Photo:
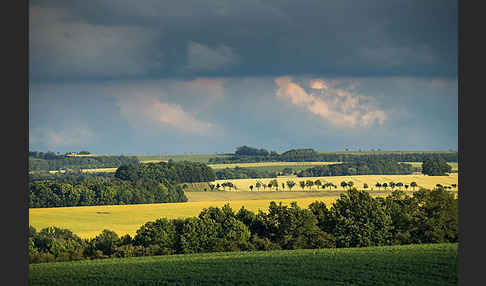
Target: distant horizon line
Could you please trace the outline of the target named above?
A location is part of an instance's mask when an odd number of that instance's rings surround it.
[[[319,151],[312,148],[294,148],[286,151],[280,152],[274,151],[280,154],[291,150],[312,149],[319,153],[378,153],[437,153],[458,152],[458,150],[451,149],[445,150],[385,150],[381,149],[357,150],[348,150],[326,151]],[[225,152],[203,153],[194,152],[174,153],[132,153],[128,152],[114,153],[91,153],[84,156],[92,156],[96,155],[100,156],[105,155],[119,155],[138,156],[142,156],[181,155],[234,155],[235,151],[231,152]],[[78,152],[72,151],[67,152],[51,151],[52,150],[45,151],[33,150],[29,150],[29,152],[41,152],[46,153],[51,152],[64,155],[65,154],[76,153]]]

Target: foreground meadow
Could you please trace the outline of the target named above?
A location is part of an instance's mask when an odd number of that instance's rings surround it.
[[[458,285],[458,243],[445,243],[443,244],[433,244],[355,248],[299,250],[236,252],[140,257],[34,264],[29,265],[29,285]]]

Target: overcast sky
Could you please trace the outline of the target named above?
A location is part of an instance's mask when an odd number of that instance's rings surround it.
[[[29,150],[62,152],[87,150],[93,153],[114,154],[168,154],[233,152],[237,146],[246,145],[280,152],[295,148],[312,148],[318,151],[359,150],[440,150],[457,149],[458,133],[457,32],[457,1],[442,0],[292,1],[279,0],[177,1],[144,0],[138,1],[44,1],[30,1],[29,12]]]

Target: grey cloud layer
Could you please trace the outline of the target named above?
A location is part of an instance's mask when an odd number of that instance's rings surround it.
[[[288,77],[200,78],[183,80],[175,79],[136,81],[111,81],[96,83],[33,84],[31,88],[29,133],[31,148],[69,151],[81,144],[90,144],[92,152],[159,152],[164,149],[171,152],[231,152],[236,145],[247,144],[280,151],[301,147],[311,147],[320,150],[333,150],[354,144],[364,148],[432,150],[454,148],[457,140],[457,80],[439,77],[434,79],[385,77],[381,78],[331,78],[307,76]],[[356,122],[356,127],[348,123]],[[365,124],[367,119],[372,124]]]
[[[231,152],[235,146],[244,144],[282,151],[292,148],[310,147],[322,150],[333,150],[358,142],[363,148],[420,149],[457,148],[457,0],[352,0],[330,1],[258,0],[236,1],[229,0],[129,1],[31,0],[29,4],[30,24],[29,46],[30,76],[29,128],[31,148],[64,148],[67,152],[84,144],[92,146],[94,152],[186,152]]]
[[[325,74],[331,76],[387,76],[391,75],[412,76],[455,76],[457,69],[457,1],[398,1],[394,0],[380,1],[203,1],[143,1],[134,5],[132,1],[107,1],[95,0],[88,5],[83,1],[31,1],[31,77],[35,80],[45,79],[106,78],[118,76],[132,77],[143,76],[161,77],[220,76],[249,76],[299,74]]]

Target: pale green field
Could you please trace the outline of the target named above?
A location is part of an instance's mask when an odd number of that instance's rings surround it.
[[[245,163],[223,164],[209,164],[207,165],[213,169],[233,168],[238,167],[244,168],[247,167],[255,167],[286,166],[318,166],[323,165],[338,164],[342,162],[258,162],[256,163]]]
[[[221,157],[228,157],[228,155],[220,154],[176,154],[174,155],[135,155],[139,161],[143,163],[152,162],[169,161],[167,160],[171,159],[175,161],[182,161],[187,160],[187,161],[207,163],[208,162],[210,158]]]
[[[428,176],[420,174],[406,175],[367,175],[345,176],[304,177],[287,176],[289,177],[280,176],[276,179],[279,183],[279,188],[281,191],[281,184],[285,183],[289,180],[293,180],[296,184],[292,190],[293,191],[298,191],[302,190],[299,184],[300,181],[310,180],[314,181],[318,179],[324,184],[326,182],[330,182],[337,185],[337,189],[331,189],[334,190],[344,190],[340,185],[342,181],[353,181],[354,187],[361,189],[364,183],[368,184],[370,189],[376,189],[375,185],[377,182],[390,184],[388,183],[392,181],[396,183],[401,182],[405,185],[415,181],[419,187],[431,189],[435,188],[436,184],[449,185],[454,184],[458,185],[458,173],[453,173],[448,176]],[[229,181],[235,185],[238,191],[250,191],[249,185],[253,185],[254,187],[257,181],[267,184],[273,179],[267,178],[265,179],[243,179],[221,180],[216,180],[215,183],[221,183]],[[316,185],[310,190],[317,190]],[[263,192],[264,190],[262,186],[259,191]],[[284,189],[288,189],[286,185]],[[309,190],[306,186],[305,190]]]
[[[259,162],[257,163],[245,163],[223,164],[208,164],[213,170],[217,170],[227,168],[233,168],[237,167],[244,168],[272,167],[283,167],[287,166],[291,167],[296,166],[309,166],[309,168],[313,166],[336,164],[343,163],[341,162]],[[98,172],[115,172],[118,168],[96,168],[94,169],[83,169],[80,171],[89,173]],[[167,162],[167,160],[161,160],[153,159],[149,160],[147,159],[139,161],[142,163],[157,163],[162,161]],[[452,171],[458,171],[458,162],[447,162],[452,167]],[[401,162],[406,163],[416,167],[421,167],[422,162]],[[207,158],[201,155],[200,161],[203,161]],[[54,174],[60,171],[48,171]],[[198,156],[194,155],[186,155],[189,156]],[[66,171],[61,171],[62,173]]]
[[[93,168],[91,169],[81,169],[81,172],[87,173],[91,173],[106,172],[106,173],[113,172],[117,172],[115,171],[119,168]],[[66,171],[64,170],[51,170],[48,172],[52,174],[61,173],[66,173]]]
[[[447,162],[447,165],[448,163],[451,167],[453,172],[454,171],[458,171],[458,162]],[[415,167],[421,168],[422,164],[422,162],[400,162],[402,163],[406,163],[411,165]]]
[[[98,168],[94,169],[82,169],[81,172],[91,173],[98,172],[117,172],[115,171],[119,168]]]

